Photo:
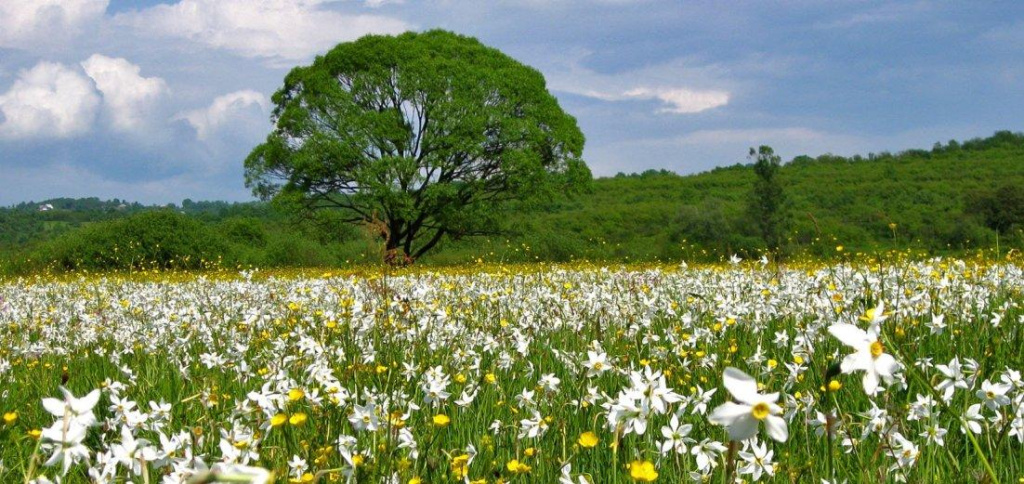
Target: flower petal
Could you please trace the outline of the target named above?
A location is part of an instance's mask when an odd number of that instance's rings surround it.
[[[748,439],[756,435],[758,427],[758,421],[752,414],[748,413],[736,419],[732,424],[728,426],[728,432],[731,440],[740,441]]]
[[[751,376],[736,368],[732,367],[726,367],[723,373],[723,383],[735,399],[743,403],[752,403],[758,397],[757,390],[757,383]]]
[[[869,350],[855,352],[845,357],[841,363],[840,368],[843,373],[848,374],[859,370],[863,370],[867,371],[873,369],[873,359]]]
[[[884,353],[874,360],[874,367],[878,374],[887,379],[892,378],[894,372],[898,369],[899,365],[893,356]]]
[[[854,348],[858,350],[865,347],[870,343],[867,333],[854,325],[846,323],[838,323],[830,326],[827,330],[841,342],[846,345]]]
[[[769,436],[775,440],[781,442],[785,442],[788,438],[788,427],[786,421],[781,417],[770,415],[765,420],[766,429]]]
[[[873,395],[878,387],[879,381],[878,377],[873,368],[866,371],[862,381],[865,392],[869,395]]]
[[[726,402],[715,408],[713,412],[709,415],[708,419],[711,423],[719,425],[731,425],[737,419],[743,415],[751,413],[751,406],[732,402]]]

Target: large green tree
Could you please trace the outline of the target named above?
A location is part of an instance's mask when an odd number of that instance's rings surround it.
[[[585,139],[574,118],[562,110],[539,72],[470,37],[436,30],[395,36],[369,36],[337,46],[308,66],[293,69],[273,97],[275,128],[264,143],[255,148],[245,161],[246,184],[260,197],[295,202],[306,212],[338,208],[346,222],[379,221],[390,254],[401,252],[416,259],[444,239],[498,233],[510,207],[584,187],[592,177],[581,157]]]

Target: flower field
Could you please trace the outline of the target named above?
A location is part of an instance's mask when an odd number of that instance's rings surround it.
[[[497,266],[366,274],[189,274],[8,280],[0,289],[0,482],[259,482],[472,483],[531,482],[571,484],[633,482],[1017,482],[1024,479],[1024,347],[1024,273],[1018,265],[937,260],[782,267],[754,262],[696,267]]]

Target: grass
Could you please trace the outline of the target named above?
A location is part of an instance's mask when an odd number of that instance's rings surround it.
[[[726,482],[728,474],[751,482],[758,467],[755,448],[773,452],[760,460],[761,482],[878,482],[902,479],[912,482],[1015,482],[1024,477],[1024,385],[1020,381],[1023,270],[1013,262],[892,259],[853,262],[692,266],[490,265],[384,271],[100,275],[7,280],[0,288],[0,411],[0,482],[61,476],[62,467],[41,465],[53,452],[32,433],[61,420],[43,409],[42,398],[59,397],[62,383],[77,397],[99,388],[98,421],[82,442],[91,458],[71,466],[63,482],[90,482],[89,469],[112,482],[176,482],[225,459],[273,470],[280,480],[338,482],[557,482],[565,473],[572,482],[697,481]],[[771,440],[761,428],[755,440],[731,445],[725,428],[709,423],[708,415],[731,395],[723,385],[723,370],[731,365],[755,377],[764,393],[778,392],[790,435],[785,441]],[[861,373],[841,374],[837,363],[853,351],[830,334],[828,327],[841,321],[868,328],[860,318],[881,303],[887,308],[880,341],[903,367],[881,393],[869,397],[861,386]],[[978,362],[948,402],[942,402],[942,366],[953,360]],[[660,452],[673,415],[689,430],[685,453]],[[977,393],[985,383],[1001,385],[1010,403],[989,408]],[[983,418],[978,435],[961,433],[962,419],[976,403]],[[152,448],[111,458],[126,442],[122,428]],[[716,447],[720,446],[703,469],[691,449]],[[942,446],[927,437],[929,429],[946,431]],[[167,419],[149,404],[170,403]],[[884,421],[867,418],[873,407],[886,412]],[[362,430],[365,415],[377,430]],[[599,372],[593,361],[607,354]],[[131,462],[145,464],[136,476]],[[821,420],[835,424],[825,433]]]

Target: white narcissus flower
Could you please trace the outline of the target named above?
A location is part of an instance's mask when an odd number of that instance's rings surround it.
[[[46,411],[55,417],[62,419],[67,419],[68,423],[75,423],[85,427],[90,427],[96,424],[96,419],[92,411],[98,402],[100,395],[100,390],[94,390],[85,396],[77,399],[70,391],[63,387],[59,387],[64,396],[63,400],[52,398],[46,398],[42,399],[42,404]]]
[[[733,367],[727,367],[723,373],[724,386],[738,402],[726,402],[716,408],[709,417],[709,421],[715,424],[727,426],[730,439],[736,441],[746,440],[756,435],[760,421],[764,421],[768,435],[775,440],[782,442],[788,440],[788,427],[786,421],[780,416],[784,411],[777,403],[780,393],[760,394],[757,390],[757,384],[753,378],[742,371]]]
[[[1007,384],[992,384],[989,380],[985,380],[982,384],[981,389],[976,392],[976,396],[980,399],[982,399],[985,406],[994,411],[998,411],[1000,407],[1011,404],[1011,400],[1006,394],[1012,388]]]
[[[868,395],[874,395],[879,385],[879,376],[888,383],[893,382],[895,372],[899,367],[898,362],[890,355],[884,352],[885,348],[879,338],[879,327],[873,323],[867,332],[852,324],[844,323],[838,323],[829,327],[829,332],[842,343],[853,348],[855,352],[845,357],[841,363],[841,371],[847,374],[860,370],[866,371],[863,380],[863,388]],[[875,308],[876,314],[872,316],[872,320],[878,319],[877,313],[879,310]]]

